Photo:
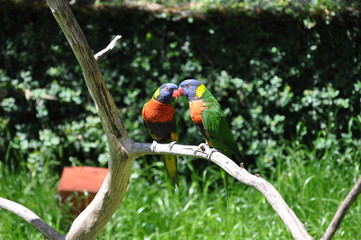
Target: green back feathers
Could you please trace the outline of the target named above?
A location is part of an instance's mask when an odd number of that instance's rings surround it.
[[[221,108],[220,104],[218,102],[206,87],[202,84],[197,88],[196,95],[199,98],[204,101],[204,105],[206,108],[202,113],[202,121],[205,129],[208,136],[206,137],[214,147],[222,151],[226,155],[232,159],[232,155],[240,162],[242,161],[242,157],[240,153],[231,130],[229,123]]]
[[[181,93],[186,96],[189,102],[191,118],[195,124],[196,124],[204,138],[217,149],[222,151],[231,158],[232,154],[238,161],[242,160],[241,154],[238,149],[237,145],[235,141],[228,122],[223,112],[219,103],[205,86],[204,84],[194,79],[186,79],[179,86]]]

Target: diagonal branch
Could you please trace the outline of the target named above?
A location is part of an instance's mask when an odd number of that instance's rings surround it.
[[[17,203],[0,197],[0,208],[2,208],[11,212],[12,212],[25,220],[32,225],[41,233],[47,238],[53,240],[64,240],[65,236],[62,235],[45,222],[38,216],[30,210],[27,208]]]
[[[334,216],[326,231],[322,237],[321,240],[328,240],[332,239],[342,220],[348,210],[352,204],[357,198],[358,196],[361,192],[361,176],[360,176],[348,195],[347,196],[339,207]]]
[[[134,143],[133,150],[138,156],[149,154],[168,154],[188,156],[193,156],[208,159],[224,169],[229,174],[241,182],[260,191],[268,201],[290,231],[295,240],[308,240],[313,238],[308,233],[302,223],[288,206],[276,189],[271,184],[261,177],[250,174],[245,168],[239,166],[230,159],[221,153],[207,147],[202,150],[196,146],[174,144],[170,149],[170,144],[157,144],[155,141],[153,144],[143,143]]]

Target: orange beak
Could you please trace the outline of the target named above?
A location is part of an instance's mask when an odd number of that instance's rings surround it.
[[[182,89],[180,88],[176,89],[178,90],[173,91],[173,92],[172,96],[177,99],[178,99],[179,96],[184,94]]]

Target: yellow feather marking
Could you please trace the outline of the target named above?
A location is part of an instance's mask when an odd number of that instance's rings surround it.
[[[178,180],[177,163],[177,157],[172,155],[163,155],[163,159],[166,169],[166,170],[171,181],[173,185],[177,185],[178,184]]]
[[[199,98],[201,98],[206,89],[205,85],[203,84],[199,86],[198,85],[196,92],[196,96]]]
[[[159,96],[160,92],[160,88],[158,88],[153,95],[153,98],[157,98]]]

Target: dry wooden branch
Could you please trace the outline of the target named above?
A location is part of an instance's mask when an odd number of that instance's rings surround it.
[[[258,190],[264,195],[273,208],[281,218],[290,231],[294,238],[298,240],[307,240],[312,238],[307,232],[304,226],[294,213],[288,206],[276,189],[268,182],[262,178],[258,176],[250,174],[245,168],[240,167],[234,162],[223,154],[208,147],[204,147],[204,151],[197,146],[183,145],[175,144],[170,148],[170,144],[158,144],[154,142],[153,144],[143,143],[134,143],[132,152],[134,152],[140,155],[151,154],[170,154],[186,156],[193,156],[208,159],[222,168],[229,174],[241,182]]]
[[[360,176],[348,195],[347,196],[339,207],[326,231],[322,237],[321,240],[328,240],[332,239],[342,220],[348,210],[352,204],[357,198],[358,196],[361,192],[361,176]]]
[[[47,238],[53,240],[61,240],[65,239],[65,237],[55,230],[49,225],[43,221],[40,217],[27,208],[17,203],[0,197],[0,208],[2,208],[11,212],[12,212],[25,220],[32,225]]]
[[[114,49],[113,48],[117,45],[120,40],[122,36],[121,35],[117,35],[108,45],[106,48],[100,51],[96,54],[94,56],[97,62],[99,62],[108,54],[109,54],[110,51]]]
[[[128,135],[123,123],[118,115],[118,111],[110,94],[106,86],[98,64],[94,57],[90,47],[66,0],[46,0],[49,6],[53,15],[61,28],[71,47],[82,69],[85,81],[89,91],[94,101],[104,129],[109,145],[109,153],[110,157],[108,166],[109,170],[100,190],[91,203],[75,220],[66,236],[66,239],[75,239],[79,240],[84,239],[88,240],[95,239],[118,207],[124,196],[128,183],[132,161],[135,160],[128,153],[127,148],[132,142]]]

